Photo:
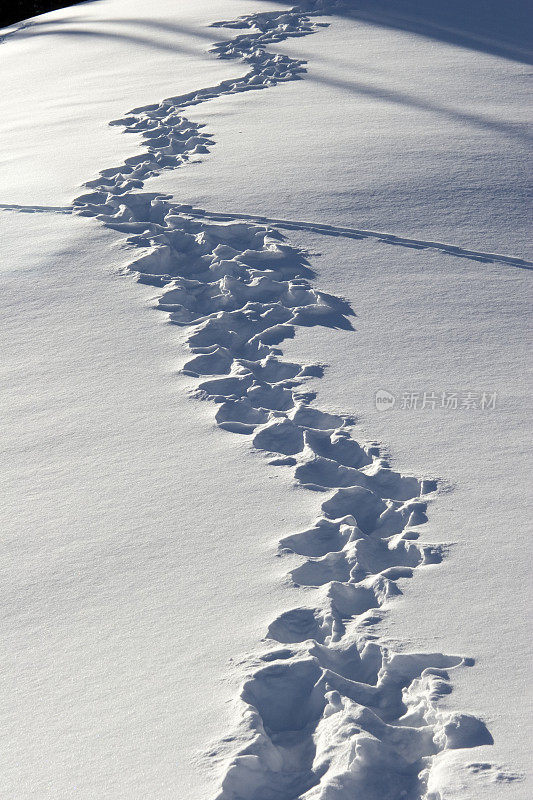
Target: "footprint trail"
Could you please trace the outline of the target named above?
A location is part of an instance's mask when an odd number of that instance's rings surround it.
[[[439,709],[439,699],[451,691],[451,673],[473,663],[468,659],[436,653],[394,653],[376,634],[374,624],[401,590],[400,582],[443,559],[442,548],[419,542],[428,504],[437,484],[394,472],[375,445],[356,442],[351,433],[354,418],[317,409],[310,381],[323,375],[323,366],[285,361],[280,345],[302,328],[320,326],[350,330],[352,311],[347,301],[314,288],[314,274],[304,252],[290,245],[271,223],[202,219],[167,196],[141,191],[148,178],[203,156],[214,144],[213,136],[184,116],[183,109],[223,95],[268,88],[280,82],[300,79],[305,70],[304,62],[266,51],[267,46],[291,37],[313,34],[322,24],[312,19],[334,4],[318,3],[306,9],[260,13],[216,25],[246,31],[213,47],[220,58],[238,58],[250,67],[245,76],[134,110],[115,124],[142,135],[145,150],[86,184],[87,191],[73,202],[77,213],[98,218],[106,226],[122,232],[138,253],[126,270],[158,289],[157,307],[184,331],[190,356],[182,371],[198,380],[196,396],[217,403],[216,422],[222,430],[245,437],[274,464],[293,468],[295,483],[324,495],[319,516],[308,529],[283,538],[279,551],[301,558],[289,575],[295,585],[306,587],[300,607],[288,609],[270,623],[263,649],[249,659],[247,676],[238,699],[239,720],[233,733],[210,753],[222,770],[218,800],[338,800],[360,796],[368,800],[438,800],[439,795],[427,789],[434,758],[442,750],[491,744],[492,738],[482,721],[465,714],[450,714]]]

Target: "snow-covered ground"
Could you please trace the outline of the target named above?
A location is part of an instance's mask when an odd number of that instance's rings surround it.
[[[521,49],[482,36],[466,40],[432,25],[395,20],[379,9],[304,18],[276,3],[225,1],[102,0],[59,11],[7,32],[3,42],[0,186],[2,248],[3,498],[2,618],[4,674],[2,793],[5,797],[164,798],[259,800],[269,798],[529,798],[530,723],[527,501],[532,457],[527,447],[530,255],[525,197],[528,60]],[[248,30],[208,26],[262,11]],[[394,397],[394,408],[375,407],[380,389]],[[210,54],[214,41],[238,40]]]

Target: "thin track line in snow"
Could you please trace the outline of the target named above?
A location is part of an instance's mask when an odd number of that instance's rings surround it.
[[[262,224],[272,224],[288,230],[303,230],[325,235],[353,238],[374,238],[382,242],[418,249],[433,249],[452,255],[482,261],[499,262],[529,269],[533,269],[533,262],[516,257],[497,253],[471,250],[454,245],[435,241],[409,238],[390,233],[371,230],[336,226],[307,221],[301,221],[271,218],[264,216],[236,213],[214,212],[193,208],[185,212],[195,217],[201,217],[213,220],[248,220]]]
[[[31,205],[9,204],[0,204],[0,210],[9,211],[16,211],[24,213],[53,213],[72,214],[74,210],[73,205],[63,206],[49,206]]]
[[[454,256],[484,262],[502,263],[530,270],[533,270],[533,262],[521,258],[499,253],[480,251],[463,248],[456,245],[436,241],[411,238],[381,231],[337,226],[314,222],[273,218],[261,215],[253,215],[244,213],[211,211],[184,205],[178,206],[186,215],[217,221],[232,221],[247,220],[261,224],[271,224],[286,230],[302,230],[323,235],[357,239],[366,238],[373,238],[383,243],[407,247],[413,249],[435,250]],[[0,210],[12,210],[27,213],[56,213],[69,214],[74,212],[74,206],[28,206],[16,204],[0,204]]]

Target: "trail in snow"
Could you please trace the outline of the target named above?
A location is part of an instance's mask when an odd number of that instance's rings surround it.
[[[251,66],[246,76],[137,109],[114,123],[143,136],[147,151],[101,173],[74,203],[77,213],[95,217],[109,227],[124,233],[140,254],[128,264],[127,271],[161,290],[156,305],[182,328],[191,354],[183,372],[199,379],[196,396],[217,402],[216,421],[222,430],[249,437],[253,447],[269,454],[271,464],[292,466],[297,484],[324,494],[320,516],[307,530],[285,537],[280,551],[301,555],[301,563],[289,573],[294,584],[309,588],[301,607],[288,609],[270,624],[263,649],[250,658],[249,673],[240,691],[238,729],[210,753],[223,769],[218,800],[275,800],[363,797],[367,800],[438,799],[438,779],[432,769],[434,756],[443,750],[493,743],[483,722],[466,714],[449,714],[439,709],[439,699],[451,691],[450,672],[472,664],[470,659],[438,653],[395,653],[380,640],[372,626],[379,618],[378,610],[402,592],[398,582],[443,559],[442,548],[418,542],[429,502],[437,484],[393,472],[376,445],[358,443],[349,432],[354,418],[317,409],[308,381],[323,374],[322,364],[299,364],[283,360],[279,345],[301,328],[318,325],[351,330],[351,308],[343,299],[321,292],[311,284],[313,273],[303,251],[289,245],[269,221],[242,217],[239,222],[220,214],[220,221],[173,202],[170,197],[140,191],[146,179],[207,153],[215,142],[202,125],[185,119],[182,109],[222,95],[267,88],[279,82],[298,79],[305,70],[303,62],[265,51],[266,45],[316,31],[311,15],[325,9],[318,5],[313,10],[261,13],[219,25],[248,31],[213,48],[223,58],[240,58]],[[277,227],[302,224],[276,220]],[[327,233],[328,225],[313,228]]]

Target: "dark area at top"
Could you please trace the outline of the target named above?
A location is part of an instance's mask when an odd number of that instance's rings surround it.
[[[62,2],[61,0],[6,0],[6,2],[0,2],[0,28],[52,10],[74,5],[76,0],[67,0]]]
[[[533,42],[533,9],[531,0],[345,0],[345,6],[350,9],[350,15],[364,17],[365,12],[373,13],[385,26],[419,33],[455,44],[471,45],[476,41],[480,46],[484,37],[489,38],[491,46],[497,43],[507,44],[530,49]],[[486,41],[486,52],[496,52]]]

